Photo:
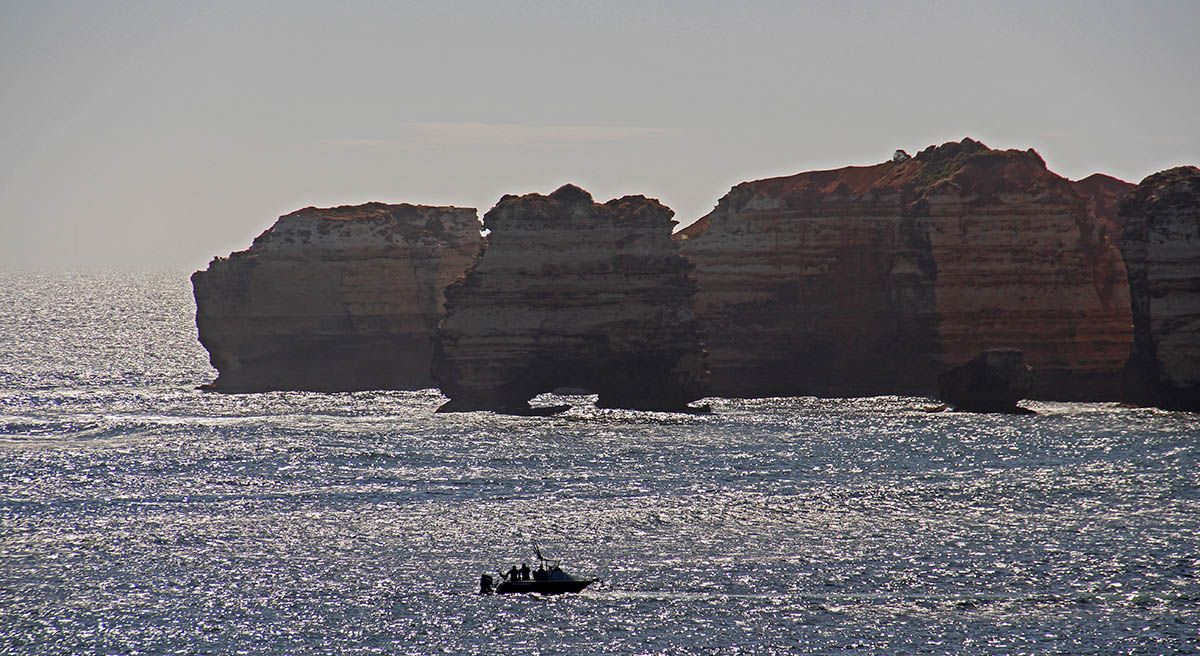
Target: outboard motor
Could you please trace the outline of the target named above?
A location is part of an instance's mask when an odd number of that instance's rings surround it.
[[[480,590],[479,594],[491,594],[493,591],[493,578],[487,573],[481,575],[480,582]]]

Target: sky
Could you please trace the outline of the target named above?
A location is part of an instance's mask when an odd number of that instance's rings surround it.
[[[485,212],[505,193],[549,192],[568,181],[585,187],[600,201],[631,193],[659,198],[684,226],[705,214],[737,182],[809,170],[882,162],[900,147],[910,152],[967,135],[999,148],[1036,148],[1054,171],[1076,180],[1099,170],[1135,182],[1165,167],[1200,163],[1200,2],[666,2],[255,2],[73,2],[0,0],[0,270],[191,270],[247,245],[280,215],[304,207],[383,201],[470,206]]]

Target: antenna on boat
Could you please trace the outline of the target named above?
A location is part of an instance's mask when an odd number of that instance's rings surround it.
[[[539,545],[535,542],[533,546],[535,554],[539,562],[547,569],[553,570],[559,568],[559,562],[558,560],[546,558],[541,551]]]

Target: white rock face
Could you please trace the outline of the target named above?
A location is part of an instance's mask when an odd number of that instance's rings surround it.
[[[1200,167],[1177,167],[1148,177],[1122,206],[1121,213],[1126,228],[1122,245],[1128,269],[1132,301],[1135,341],[1126,372],[1126,394],[1130,401],[1172,409],[1200,410]]]

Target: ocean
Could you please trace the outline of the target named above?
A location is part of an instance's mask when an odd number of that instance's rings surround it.
[[[928,413],[929,398],[712,400],[708,416],[596,410],[588,397],[544,400],[575,403],[572,411],[547,419],[476,414],[437,415],[438,391],[224,395],[195,390],[216,375],[197,341],[187,273],[156,274],[2,274],[0,289],[0,654],[1019,654],[1195,654],[1200,648],[1200,416],[1108,404],[1029,403],[1036,416]],[[582,594],[554,597],[477,595],[479,575],[532,560],[535,542],[572,572],[604,579]]]

